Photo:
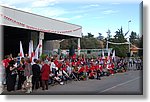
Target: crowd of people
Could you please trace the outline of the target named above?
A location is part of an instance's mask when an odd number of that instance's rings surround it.
[[[116,73],[121,72],[125,72],[127,69],[128,61],[130,65],[130,63],[127,59],[123,58],[112,59],[111,57],[106,57],[104,58],[100,57],[94,58],[74,57],[60,58],[59,59],[57,55],[49,57],[48,55],[45,59],[35,59],[27,57],[19,59],[17,58],[13,58],[9,56],[6,57],[2,62],[6,74],[5,75],[7,91],[9,92],[17,90],[22,90],[27,92],[25,93],[30,93],[35,90],[42,88],[42,90],[48,90],[50,84],[55,85],[57,83],[62,85],[69,80],[73,80],[78,81],[83,80],[94,79],[101,80],[101,77],[106,76],[113,75]]]

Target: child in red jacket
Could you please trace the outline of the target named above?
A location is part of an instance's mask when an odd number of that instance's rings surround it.
[[[47,62],[44,62],[44,65],[42,66],[41,73],[42,86],[42,90],[45,90],[45,86],[46,86],[46,90],[48,90],[48,82],[50,71],[50,67]]]

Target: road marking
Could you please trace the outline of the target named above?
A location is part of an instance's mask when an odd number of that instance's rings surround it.
[[[117,87],[128,83],[136,80],[140,78],[141,77],[137,77],[137,78],[130,80],[120,84],[114,86],[106,89],[98,93],[102,93],[110,90]]]

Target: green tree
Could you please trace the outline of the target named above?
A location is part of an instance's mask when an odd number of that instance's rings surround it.
[[[89,38],[93,38],[95,36],[90,33],[89,32],[87,37]]]
[[[139,43],[140,41],[139,46],[140,50],[139,51],[139,56],[142,57],[143,57],[143,34],[140,38],[140,39]]]
[[[120,57],[126,57],[128,52],[128,45],[123,45],[113,44],[109,44],[109,48],[113,48],[116,52],[116,55]],[[121,26],[121,29],[118,29],[115,33],[117,34],[113,37],[115,38],[110,38],[109,42],[110,41],[116,43],[123,43],[128,41],[126,40],[123,32],[123,28]]]
[[[103,40],[104,36],[103,37],[101,33],[98,34],[100,35],[96,38],[99,40]]]
[[[137,33],[132,31],[129,39],[132,44],[138,47],[139,47],[140,41],[140,37],[136,34]]]
[[[77,38],[73,38],[69,39],[66,39],[60,43],[60,48],[63,49],[68,49],[73,46],[75,48],[77,48]]]
[[[80,45],[81,43],[81,49],[99,49],[104,48],[104,47],[103,43],[104,45],[103,41],[101,41],[96,38],[94,38],[94,35],[90,33],[87,34],[89,35],[83,36],[82,35],[81,41]],[[60,43],[61,50],[62,49],[68,49],[72,46],[74,46],[75,50],[77,47],[77,38],[73,38],[71,39],[66,39]]]

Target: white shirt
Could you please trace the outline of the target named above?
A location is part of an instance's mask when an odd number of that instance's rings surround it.
[[[56,64],[55,66],[54,62],[51,62],[50,69],[52,72],[52,68],[56,69]]]

